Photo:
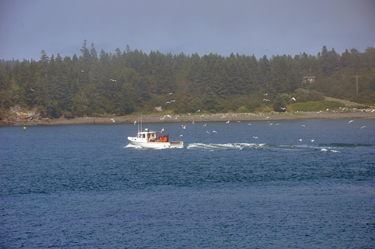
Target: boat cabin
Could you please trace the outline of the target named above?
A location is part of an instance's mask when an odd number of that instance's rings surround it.
[[[169,142],[169,135],[163,135],[165,136],[160,135],[158,138],[157,134],[162,132],[150,131],[146,128],[145,128],[144,132],[138,132],[137,137],[139,139],[144,139],[149,142]]]

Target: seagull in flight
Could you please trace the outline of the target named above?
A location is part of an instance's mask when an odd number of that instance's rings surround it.
[[[115,122],[115,120],[113,118],[109,119],[113,122]]]
[[[217,131],[212,131],[213,133],[217,133]]]
[[[209,131],[205,131],[209,134],[211,133]]]
[[[208,124],[206,123],[202,126],[206,126]]]
[[[225,123],[229,124],[231,122],[229,120]]]
[[[353,120],[351,120],[347,123],[349,124],[355,121]]]
[[[366,128],[366,126],[362,126],[361,129]]]

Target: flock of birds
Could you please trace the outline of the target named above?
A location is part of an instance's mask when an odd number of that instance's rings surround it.
[[[255,136],[251,137],[254,139],[259,139],[259,137]],[[186,129],[186,125],[182,125],[182,129]],[[313,143],[315,142],[315,139],[311,139],[310,142]],[[351,120],[347,123],[349,124],[355,121],[353,120]],[[226,121],[225,123],[229,124],[230,122],[230,120]],[[303,139],[301,138],[298,140],[301,142],[303,142]],[[206,131],[207,134],[211,134],[211,132],[210,132],[206,130]],[[207,125],[207,123],[204,123],[203,126],[206,127]],[[366,127],[366,126],[362,126],[361,129],[367,128]],[[212,133],[216,133],[217,133],[217,131],[213,130]],[[274,123],[270,123],[268,120],[268,122],[270,126]],[[306,127],[306,125],[301,125],[302,127]],[[192,124],[195,124],[194,120],[193,122],[192,120]],[[181,133],[180,137],[184,136]],[[248,123],[248,125],[250,125],[253,123]],[[275,125],[279,125],[277,122]],[[293,148],[293,145],[291,145],[291,148]],[[238,121],[236,122],[240,122],[242,121]]]
[[[165,103],[168,104],[176,102],[176,100],[172,100],[167,102]],[[167,115],[160,119],[163,120],[164,120],[165,117],[172,118],[170,115]],[[254,139],[258,139],[260,137],[255,136],[251,137]],[[270,101],[269,99],[263,99],[263,101],[271,102]],[[182,125],[182,129],[186,129],[186,125]],[[110,81],[115,82],[117,82],[117,80],[111,79],[110,80]],[[114,123],[115,123],[115,121],[112,117],[110,120]],[[349,124],[355,121],[353,120],[351,120],[347,123]],[[296,101],[296,99],[294,97],[290,98],[294,101]],[[230,124],[230,120],[229,120],[224,123]],[[311,138],[311,143],[312,143],[316,140],[312,139]],[[207,126],[207,123],[206,123],[202,125],[205,127]],[[367,128],[366,127],[366,126],[362,126],[361,129]],[[211,132],[214,133],[218,133],[215,130]],[[208,131],[206,131],[207,134],[212,134]],[[137,121],[134,121],[134,125],[136,125]],[[304,139],[299,139],[300,142],[304,141],[302,140]],[[200,109],[196,112],[198,113],[201,111]],[[35,91],[32,87],[31,90],[31,91]],[[171,95],[174,93],[169,93],[167,94]],[[192,120],[192,124],[195,124],[194,120],[193,122]],[[281,109],[285,110],[286,109],[282,107]],[[270,127],[272,124],[273,123],[269,123]],[[184,136],[181,133],[180,137]],[[248,123],[248,125],[251,125],[251,123]],[[269,94],[264,94],[265,96]],[[304,127],[305,127],[305,125],[301,125]],[[266,119],[268,118],[270,117],[266,117]],[[190,113],[187,114],[191,115]],[[80,71],[83,72],[85,71]],[[238,122],[240,122],[239,120]],[[278,125],[277,123],[276,125]],[[177,117],[176,118],[177,120]],[[292,148],[292,145],[291,146]]]
[[[269,99],[263,99],[263,101],[267,102],[271,102],[271,100]],[[281,110],[286,111],[286,107],[281,107]],[[292,97],[291,100],[296,101],[296,98],[294,97]],[[266,94],[262,94],[265,96],[269,95],[268,94],[267,92]]]
[[[353,120],[351,120],[347,123],[349,124],[355,121]],[[367,128],[366,127],[366,126],[362,126],[361,129]]]

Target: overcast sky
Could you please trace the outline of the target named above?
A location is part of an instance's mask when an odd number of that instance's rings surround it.
[[[297,0],[261,0],[257,1],[245,0],[114,0],[0,0],[0,59],[29,59],[39,60],[43,49],[50,55],[72,56],[81,54],[80,49],[85,39],[90,50],[93,42],[98,53],[102,50],[114,53],[117,47],[123,52],[128,44],[131,50],[137,49],[149,54],[151,50],[166,53],[191,55],[197,53],[201,56],[211,53],[228,56],[231,52],[248,55],[254,55],[259,58],[265,55],[269,58],[273,55],[295,55],[304,52],[308,54],[317,55],[325,44],[330,51],[333,47],[340,55],[346,49],[355,48],[362,52],[368,47],[375,47],[375,0],[315,0],[311,1]]]

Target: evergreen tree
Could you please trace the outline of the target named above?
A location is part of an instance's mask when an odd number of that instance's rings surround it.
[[[213,112],[235,110],[245,105],[249,110],[260,105],[264,94],[269,94],[270,98],[281,93],[299,96],[298,101],[315,101],[323,99],[321,92],[328,96],[339,97],[368,104],[374,102],[374,87],[375,49],[370,47],[362,53],[355,49],[348,49],[340,56],[333,48],[329,51],[325,45],[317,56],[302,53],[293,57],[288,55],[274,56],[269,60],[266,55],[257,60],[254,55],[250,56],[235,54],[225,57],[211,53],[201,57],[197,54],[189,55],[181,54],[175,55],[152,51],[148,55],[137,49],[133,51],[128,46],[123,53],[118,47],[113,55],[101,49],[99,59],[93,43],[89,51],[84,40],[79,58],[74,53],[73,57],[49,56],[43,49],[39,61],[0,60],[0,114],[4,113],[9,106],[20,105],[30,109],[37,106],[43,115],[54,117],[78,115],[82,116],[94,113],[113,114],[123,114],[141,110],[153,110],[154,106],[159,105],[171,100],[170,93],[179,101],[169,106],[169,110],[177,112],[189,112],[204,108]],[[302,85],[302,79],[307,74],[315,74],[315,82]],[[353,75],[360,75],[360,93],[355,95],[354,79]]]

